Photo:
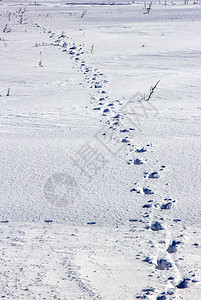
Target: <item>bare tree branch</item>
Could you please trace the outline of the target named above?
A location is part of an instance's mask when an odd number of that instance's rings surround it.
[[[161,81],[159,80],[158,80],[154,87],[150,87],[150,92],[148,96],[149,97],[144,97],[145,102],[146,101],[149,101],[151,98],[154,92],[154,91],[159,83]]]

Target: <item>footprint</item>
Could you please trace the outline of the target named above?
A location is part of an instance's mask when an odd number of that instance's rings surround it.
[[[164,270],[168,269],[172,267],[172,264],[170,262],[165,259],[158,259],[157,262],[156,269],[160,270]]]
[[[152,208],[152,204],[146,204],[142,206],[144,207],[142,208]]]
[[[163,210],[170,210],[172,208],[172,204],[173,203],[170,202],[162,204],[160,208]]]
[[[138,193],[139,194],[149,195],[153,195],[154,193],[152,190],[146,187],[142,187],[144,188],[137,188],[139,189],[133,188],[129,191],[133,192],[134,191]]]
[[[153,172],[147,176],[149,177],[147,178],[154,179],[158,179],[160,176],[158,172]]]
[[[122,143],[129,143],[129,140],[127,138],[123,138],[125,139],[122,139]]]
[[[109,113],[111,111],[109,109],[105,109],[104,108],[103,113]]]
[[[160,295],[162,296],[158,296],[157,299],[158,300],[166,300],[167,299],[165,295]]]
[[[157,231],[162,230],[164,229],[162,225],[157,221],[156,221],[151,224],[151,228],[153,231]]]
[[[102,85],[98,83],[95,83],[94,87],[97,89],[102,88]]]
[[[186,278],[185,278],[181,281],[180,282],[178,285],[175,286],[180,289],[187,288],[188,286],[188,282]]]
[[[148,150],[144,149],[144,147],[140,149],[136,149],[136,151],[134,152],[141,153],[146,152]]]
[[[134,165],[139,165],[143,164],[142,160],[137,158],[137,159],[134,160]]]
[[[173,240],[172,242],[173,243],[169,245],[167,249],[167,252],[170,254],[178,252],[177,251],[177,245],[181,243],[179,242],[177,242]]]
[[[143,193],[146,195],[150,195],[155,193],[150,189],[148,188],[143,188]]]

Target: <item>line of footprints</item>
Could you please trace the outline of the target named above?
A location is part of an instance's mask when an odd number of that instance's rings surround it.
[[[142,207],[145,212],[142,220],[134,219],[130,219],[131,232],[135,230],[137,221],[145,225],[145,230],[149,230],[152,234],[151,239],[148,243],[154,252],[148,256],[144,257],[142,252],[136,256],[136,259],[143,257],[142,261],[149,264],[154,268],[153,273],[163,271],[167,271],[166,281],[167,285],[166,291],[159,293],[154,287],[147,287],[142,290],[140,294],[136,295],[136,299],[147,299],[155,295],[155,299],[159,300],[172,299],[176,299],[176,290],[186,288],[190,279],[182,277],[174,261],[173,257],[177,251],[177,247],[182,242],[178,240],[172,240],[170,232],[168,229],[167,218],[162,217],[165,213],[172,209],[175,201],[166,197],[162,203],[149,199]],[[58,36],[53,32],[34,22],[33,26],[39,29],[44,33],[48,33],[51,40],[56,39],[50,44],[57,47],[64,52],[67,52],[70,56],[77,64],[78,71],[81,71],[85,76],[86,86],[96,93],[90,96],[94,111],[98,111],[103,117],[107,117],[105,122],[108,126],[105,132],[100,133],[103,137],[109,134],[115,141],[130,150],[130,153],[134,152],[142,157],[141,158],[129,159],[127,162],[128,165],[140,166],[147,162],[147,158],[143,159],[143,155],[151,145],[149,144],[144,148],[137,148],[129,141],[129,133],[133,134],[134,128],[128,126],[127,129],[124,121],[126,116],[125,113],[121,113],[116,109],[124,104],[118,99],[112,100],[106,91],[107,80],[105,78],[104,74],[99,71],[95,68],[88,66],[82,56],[90,51],[86,52],[83,45],[73,43],[71,38],[62,33]],[[140,187],[135,183],[130,191],[136,193],[154,197],[154,191],[148,187]],[[159,180],[161,172],[165,170],[166,166],[161,165],[159,171],[147,172],[143,172],[143,177],[148,180]],[[171,271],[177,274],[177,278],[171,275]],[[180,220],[175,219],[174,222],[179,222]],[[161,272],[157,277],[162,277]],[[163,234],[161,237],[161,231]],[[153,245],[158,245],[157,247]]]

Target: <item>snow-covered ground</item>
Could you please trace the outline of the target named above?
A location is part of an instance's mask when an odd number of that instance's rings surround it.
[[[200,5],[192,1],[185,5],[183,1],[167,2],[153,2],[149,14],[145,11],[144,2],[114,1],[10,1],[0,1],[0,117],[1,157],[0,240],[1,258],[0,295],[2,299],[137,299],[172,299],[199,300],[201,296],[201,212],[200,193],[201,163],[200,159],[201,147],[201,90],[200,86],[201,70],[201,39],[200,35],[201,15]]]

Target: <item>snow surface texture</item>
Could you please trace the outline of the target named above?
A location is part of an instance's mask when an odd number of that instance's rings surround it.
[[[200,22],[201,12],[199,4],[178,2],[162,4],[153,2],[149,15],[142,2],[133,3],[126,1],[108,3],[100,1],[93,4],[89,2],[63,1],[0,1],[1,28],[0,39],[0,59],[1,63],[0,82],[1,188],[0,244],[1,248],[1,298],[9,299],[200,299],[201,292],[200,233],[201,224],[200,211],[200,157],[201,147],[200,138],[201,106],[200,102],[201,54]],[[151,99],[147,101],[151,90],[156,84]]]

